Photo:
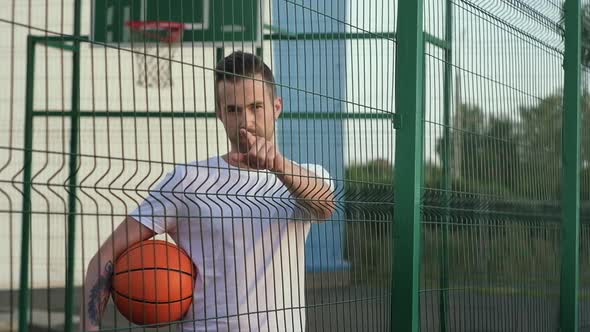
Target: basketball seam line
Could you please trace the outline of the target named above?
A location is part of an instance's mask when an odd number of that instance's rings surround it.
[[[115,271],[114,276],[130,272],[144,271],[151,270],[160,270],[174,272],[178,272],[192,277],[193,275],[192,274],[182,270],[178,269],[174,269],[158,267],[141,267],[143,268],[138,268],[116,272]]]
[[[192,295],[181,299],[169,301],[153,301],[137,299],[123,294],[118,291],[114,289],[113,288],[114,293],[118,294],[116,295],[127,299],[128,300],[135,301],[141,303],[154,304],[158,305],[159,304],[168,304],[172,303],[181,302],[192,298],[194,296]]]

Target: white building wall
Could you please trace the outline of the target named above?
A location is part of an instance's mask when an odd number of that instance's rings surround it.
[[[82,111],[109,112],[111,117],[85,117],[81,119],[80,144],[80,163],[77,175],[80,186],[77,196],[78,201],[77,238],[75,284],[80,285],[86,264],[109,234],[147,193],[153,183],[172,168],[173,163],[203,159],[226,152],[228,148],[222,125],[215,119],[176,118],[120,118],[117,113],[123,111],[177,113],[214,112],[213,87],[215,47],[185,47],[178,51],[172,66],[173,89],[144,88],[137,86],[131,70],[133,54],[125,49],[109,48],[83,43],[81,53],[80,107]],[[0,289],[19,288],[24,132],[26,60],[26,35],[71,35],[73,30],[73,0],[27,1],[0,1],[0,62],[3,66],[0,79],[0,220],[4,228],[0,234]],[[65,287],[68,159],[70,126],[68,117],[39,117],[34,118],[32,220],[31,249],[31,285],[36,288]],[[70,109],[72,52],[37,45],[36,49],[34,110],[66,111]],[[83,0],[82,35],[90,34],[90,4]],[[241,44],[226,44],[226,53],[243,48]],[[264,43],[266,57],[270,57],[270,43]],[[252,44],[244,46],[245,50],[253,51]]]

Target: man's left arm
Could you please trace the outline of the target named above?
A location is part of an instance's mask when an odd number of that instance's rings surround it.
[[[229,154],[229,163],[239,167],[247,167],[255,169],[265,169],[275,173],[297,200],[300,206],[310,212],[313,217],[321,220],[325,220],[331,217],[335,209],[333,190],[329,179],[325,179],[324,175],[318,174],[287,159],[279,152],[274,142],[268,141],[262,137],[255,136],[244,129],[240,129],[240,138],[247,142],[249,151],[245,153],[234,152]]]

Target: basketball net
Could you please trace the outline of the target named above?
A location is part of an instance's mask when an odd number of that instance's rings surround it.
[[[136,69],[135,78],[136,84],[140,86],[149,87],[167,88],[172,86],[172,77],[171,73],[172,61],[175,57],[181,45],[184,25],[178,22],[158,21],[130,21],[125,24],[130,31]]]

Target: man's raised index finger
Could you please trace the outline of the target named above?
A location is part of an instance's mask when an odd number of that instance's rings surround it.
[[[245,140],[247,143],[249,147],[255,146],[257,141],[256,136],[255,136],[251,133],[245,129],[241,129],[240,132],[241,138]]]

